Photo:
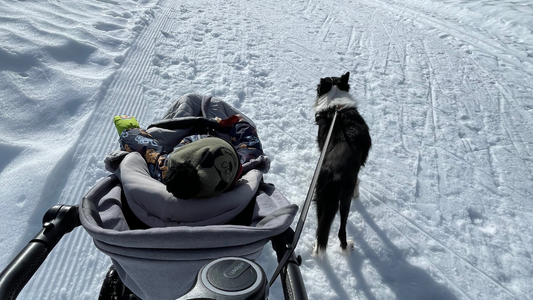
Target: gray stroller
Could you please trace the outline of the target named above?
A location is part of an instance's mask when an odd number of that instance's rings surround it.
[[[262,174],[268,170],[268,158],[262,157],[243,165],[245,173],[232,190],[222,193],[223,197],[203,201],[175,199],[168,201],[168,193],[161,187],[144,189],[145,184],[137,178],[131,178],[129,170],[122,168],[131,155],[123,153],[115,153],[106,159],[106,168],[114,173],[104,178],[89,191],[77,206],[56,205],[44,215],[42,229],[0,274],[0,299],[15,299],[24,286],[64,235],[81,225],[92,238],[96,247],[111,258],[112,265],[103,281],[99,296],[99,300],[118,299],[268,299],[269,289],[277,274],[269,282],[264,271],[254,260],[258,258],[264,246],[270,242],[278,258],[282,287],[286,299],[308,299],[299,269],[301,259],[296,257],[290,247],[294,238],[294,232],[290,227],[299,208],[291,204],[275,187],[263,181]],[[216,118],[225,119],[238,113],[253,125],[253,122],[230,105],[219,99],[193,94],[187,94],[179,99],[169,108],[162,121],[150,125],[147,130],[164,145],[175,145],[192,131],[200,127],[221,138],[227,138],[212,120]],[[162,210],[177,211],[179,215],[187,215],[186,219],[161,218],[146,203],[139,200],[142,193],[153,202],[166,201]]]

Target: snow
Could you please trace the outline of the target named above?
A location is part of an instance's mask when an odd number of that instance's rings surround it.
[[[351,92],[371,130],[373,145],[366,167],[361,171],[361,196],[353,202],[347,230],[356,247],[350,256],[338,251],[338,218],[334,223],[326,256],[321,259],[311,256],[316,222],[312,206],[296,252],[304,259],[301,268],[310,299],[533,299],[533,201],[533,4],[526,0],[426,0],[272,1],[141,0],[3,1],[0,16],[0,199],[2,213],[0,233],[0,268],[4,268],[41,227],[42,214],[54,204],[76,204],[96,182],[106,175],[102,159],[119,145],[111,117],[120,114],[135,115],[143,127],[158,119],[173,100],[190,91],[226,99],[254,120],[273,167],[264,179],[274,184],[291,202],[302,206],[319,156],[315,141],[317,128],[312,107],[319,78],[351,72]],[[80,228],[65,237],[23,291],[18,299],[95,299],[111,260],[96,249],[88,235]],[[258,261],[269,275],[276,269],[275,255],[267,246]],[[271,299],[283,299],[279,282],[271,290]]]

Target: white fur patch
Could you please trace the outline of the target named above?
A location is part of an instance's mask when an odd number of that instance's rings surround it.
[[[349,254],[353,252],[355,248],[355,245],[353,241],[352,240],[348,240],[347,242],[347,246],[346,249],[344,249],[340,248],[342,253],[347,254]]]
[[[313,248],[311,256],[318,259],[323,259],[324,255],[325,257],[326,251],[324,250],[325,251],[320,251],[318,247],[317,241],[315,239],[315,244]]]
[[[333,106],[354,107],[357,105],[356,101],[349,93],[345,91],[339,90],[337,86],[333,86],[330,91],[326,94],[322,96],[317,98],[313,107],[317,112],[322,111],[328,108]]]

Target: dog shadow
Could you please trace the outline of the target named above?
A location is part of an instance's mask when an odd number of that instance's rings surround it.
[[[337,295],[341,299],[350,299],[350,297],[340,281],[337,276],[336,272],[332,267],[327,255],[317,260],[317,264],[323,271],[329,281],[329,285],[331,288]]]
[[[347,228],[354,240],[356,248],[351,255],[347,257],[348,262],[357,281],[358,288],[366,295],[367,299],[376,300],[363,275],[362,270],[363,258],[367,258],[374,268],[382,278],[382,282],[390,288],[396,295],[396,299],[403,300],[457,300],[458,298],[444,285],[436,281],[424,269],[411,265],[405,258],[401,250],[389,240],[385,233],[379,228],[360,201],[353,201],[352,206],[359,212],[366,224],[374,230],[388,251],[393,255],[381,256],[374,251],[370,245],[366,242],[353,223],[349,222]]]

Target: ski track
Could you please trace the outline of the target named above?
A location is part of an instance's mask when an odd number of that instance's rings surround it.
[[[368,194],[372,195],[378,201],[390,209],[396,214],[412,225],[418,230],[431,239],[450,252],[462,261],[467,264],[489,280],[492,283],[498,286],[504,290],[514,298],[516,296],[498,281],[493,278],[484,271],[476,267],[473,263],[466,259],[444,244],[427,232],[419,225],[414,221],[404,215],[395,209],[391,207],[371,193]],[[406,236],[395,224],[391,225],[402,234],[401,235],[405,237],[412,245],[416,245],[419,243],[413,243],[411,239]],[[445,277],[447,275],[443,272]]]
[[[316,220],[312,206],[297,251],[303,257],[302,273],[308,287],[329,282],[332,290],[312,288],[311,299],[406,299],[406,295],[432,294],[431,287],[438,288],[440,298],[448,295],[457,299],[532,299],[531,272],[533,236],[529,232],[533,207],[528,201],[531,197],[533,134],[525,128],[532,126],[533,62],[516,44],[507,44],[494,34],[422,8],[411,2],[354,0],[341,3],[322,1],[193,1],[162,0],[145,12],[145,25],[124,56],[124,61],[89,117],[73,156],[75,163],[57,203],[76,204],[91,187],[106,174],[102,159],[117,147],[117,136],[111,118],[118,114],[135,115],[143,127],[158,119],[173,100],[188,92],[204,93],[223,98],[256,121],[265,150],[272,160],[272,170],[265,178],[276,185],[291,202],[302,206],[318,156],[312,103],[318,78],[351,72],[352,93],[359,100],[359,109],[369,125],[374,143],[367,165],[362,172],[361,199],[354,200],[347,234],[355,239],[356,249],[350,258],[335,251],[338,222],[333,223],[327,257],[322,260],[310,257]],[[77,229],[61,242],[21,294],[20,299],[94,299],[110,263],[106,256],[97,251],[84,230]],[[274,269],[275,259],[268,246],[259,260],[269,275]],[[271,299],[283,299],[278,282],[271,291]],[[122,25],[98,23],[96,27],[105,32]],[[520,172],[524,181],[514,181],[509,172]],[[516,232],[506,232],[501,224],[518,227]],[[447,1],[439,5],[467,5],[463,2]],[[462,182],[462,174],[468,174],[473,182]],[[100,1],[106,5],[114,5],[114,1]],[[83,13],[71,10],[67,15]]]
[[[112,116],[121,112],[142,117],[145,115],[140,82],[144,80],[153,80],[159,77],[150,76],[148,70],[151,60],[154,37],[158,33],[158,29],[164,25],[155,23],[138,37],[139,44],[132,46],[131,52],[131,59],[127,60],[119,72],[117,78],[109,88],[108,94],[105,98],[96,108],[92,116],[94,120],[86,131],[87,139],[79,143],[77,157],[81,157],[72,173],[70,186],[76,187],[74,191],[69,191],[68,195],[63,194],[58,203],[76,204],[96,181],[101,177],[106,176],[101,161],[94,161],[95,157],[102,158],[116,147],[111,142],[116,140],[116,131],[107,124],[112,124]],[[56,299],[60,294],[80,295],[89,290],[93,290],[99,285],[110,263],[109,259],[104,255],[92,250],[88,258],[86,251],[72,251],[71,249],[82,250],[92,244],[87,234],[79,228],[65,238],[55,251],[69,253],[69,255],[51,255],[43,265],[42,269],[47,271],[40,273],[32,279],[25,290],[21,293],[20,298],[47,299]],[[47,289],[45,295],[40,292],[39,286],[58,285],[64,288],[58,289]],[[64,287],[69,287],[72,290],[67,291]],[[85,280],[89,277],[93,280]],[[144,79],[147,75],[149,79]],[[73,283],[83,283],[82,285]]]

